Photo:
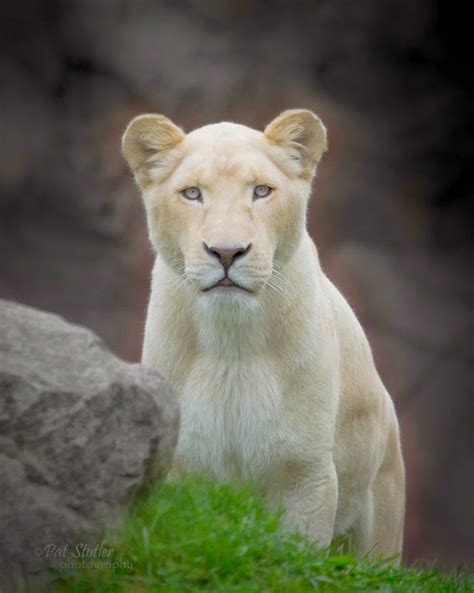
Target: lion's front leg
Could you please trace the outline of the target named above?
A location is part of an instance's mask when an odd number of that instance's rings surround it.
[[[297,469],[290,466],[283,477],[278,480],[277,490],[268,493],[267,498],[273,508],[284,507],[283,524],[287,528],[296,530],[321,547],[329,545],[333,537],[338,497],[338,487],[336,470],[333,462],[329,461],[326,465],[307,466]]]

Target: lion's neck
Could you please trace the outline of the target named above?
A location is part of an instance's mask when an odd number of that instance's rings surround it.
[[[201,303],[194,309],[193,321],[196,328],[200,351],[226,358],[244,358],[265,350],[268,341],[267,312],[259,302],[241,304],[237,302],[231,303],[223,302]]]

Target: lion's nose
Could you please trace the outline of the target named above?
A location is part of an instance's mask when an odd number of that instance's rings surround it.
[[[218,258],[226,272],[227,272],[236,259],[245,256],[250,250],[252,245],[250,242],[246,247],[238,246],[209,246],[203,241],[204,250],[210,255]]]

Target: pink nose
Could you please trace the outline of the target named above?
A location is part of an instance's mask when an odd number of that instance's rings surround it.
[[[244,256],[250,251],[252,245],[250,242],[245,248],[240,246],[239,247],[229,246],[209,246],[203,241],[204,250],[210,255],[218,258],[222,265],[225,271],[227,272],[237,258],[240,258]]]

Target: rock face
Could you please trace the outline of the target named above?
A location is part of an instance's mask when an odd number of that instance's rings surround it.
[[[83,328],[69,324],[59,317],[6,301],[0,301],[0,587],[1,593],[23,587],[27,582],[44,583],[43,569],[51,560],[51,550],[93,542],[103,524],[113,522],[127,507],[136,493],[151,481],[164,476],[170,466],[179,427],[178,406],[169,388],[157,373],[140,365],[127,364],[113,356],[95,334]]]

